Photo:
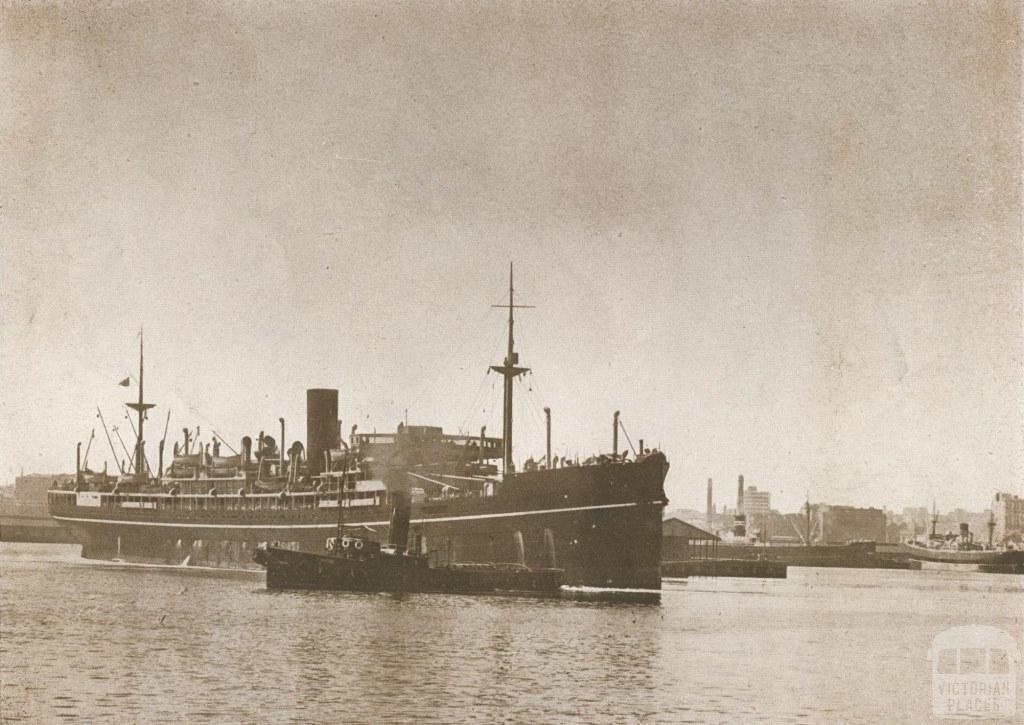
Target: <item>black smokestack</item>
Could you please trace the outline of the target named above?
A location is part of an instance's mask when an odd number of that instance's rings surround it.
[[[389,543],[400,553],[405,553],[408,540],[411,505],[410,493],[403,490],[392,490],[390,493],[393,503],[389,534]]]
[[[740,474],[738,480],[737,510],[738,513],[744,513],[744,478],[742,474]]]
[[[309,477],[323,473],[324,452],[339,445],[338,412],[338,389],[307,389],[307,465]]]

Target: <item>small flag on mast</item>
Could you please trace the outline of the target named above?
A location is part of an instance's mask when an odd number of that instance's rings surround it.
[[[125,379],[121,380],[118,384],[119,386],[128,387],[130,386],[130,377],[126,377]]]

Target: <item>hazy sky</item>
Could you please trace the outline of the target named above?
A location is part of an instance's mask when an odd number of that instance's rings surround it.
[[[555,452],[584,455],[610,447],[612,411],[619,408],[628,433],[668,452],[670,505],[702,507],[707,476],[718,481],[717,503],[734,504],[736,474],[772,491],[775,507],[793,511],[805,497],[833,503],[985,507],[994,491],[1022,489],[1022,256],[1020,226],[1020,21],[1015,3],[491,3],[171,3],[7,5],[0,12],[0,232],[3,245],[0,476],[74,469],[74,444],[97,427],[89,464],[112,459],[94,408],[131,435],[121,404],[137,392],[115,386],[136,364],[138,328],[145,325],[151,457],[170,409],[172,432],[190,423],[234,440],[287,419],[289,440],[305,438],[305,388],[338,387],[343,424],[387,431],[408,412],[410,422],[500,435],[500,381],[485,370],[503,356],[503,301],[511,260],[525,309],[515,328],[522,361],[536,370],[518,391],[517,458],[543,454],[543,405],[553,407]]]

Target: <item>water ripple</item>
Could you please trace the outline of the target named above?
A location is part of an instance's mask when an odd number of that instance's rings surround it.
[[[0,710],[4,721],[261,722],[591,722],[596,723],[767,722],[771,723],[927,721],[931,706],[927,648],[933,635],[953,624],[984,623],[1019,633],[1022,625],[1019,579],[982,576],[922,577],[921,573],[799,569],[785,581],[701,580],[668,583],[660,606],[488,597],[266,592],[258,579],[90,565],[75,558],[14,555],[0,547]]]

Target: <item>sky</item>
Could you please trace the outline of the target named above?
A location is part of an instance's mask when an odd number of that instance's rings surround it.
[[[716,504],[734,506],[736,476],[772,492],[774,508],[794,511],[805,499],[836,504],[985,508],[995,491],[1021,492],[1024,408],[1022,325],[1020,17],[1015,3],[314,3],[109,3],[5,4],[0,11],[0,479],[9,483],[18,472],[73,471],[75,443],[91,438],[89,466],[116,465],[96,411],[132,445],[123,404],[138,394],[116,383],[137,368],[139,330],[144,328],[150,458],[170,412],[169,441],[196,424],[233,442],[286,422],[288,441],[305,439],[305,388],[338,387],[343,426],[385,432],[401,421],[501,435],[500,379],[485,371],[503,357],[508,271],[514,262],[517,300],[516,347],[533,372],[516,387],[516,459],[544,455],[543,406],[551,406],[555,454],[583,457],[611,447],[612,413],[619,409],[629,439],[667,452],[669,506],[703,508],[707,477],[716,481]]]

